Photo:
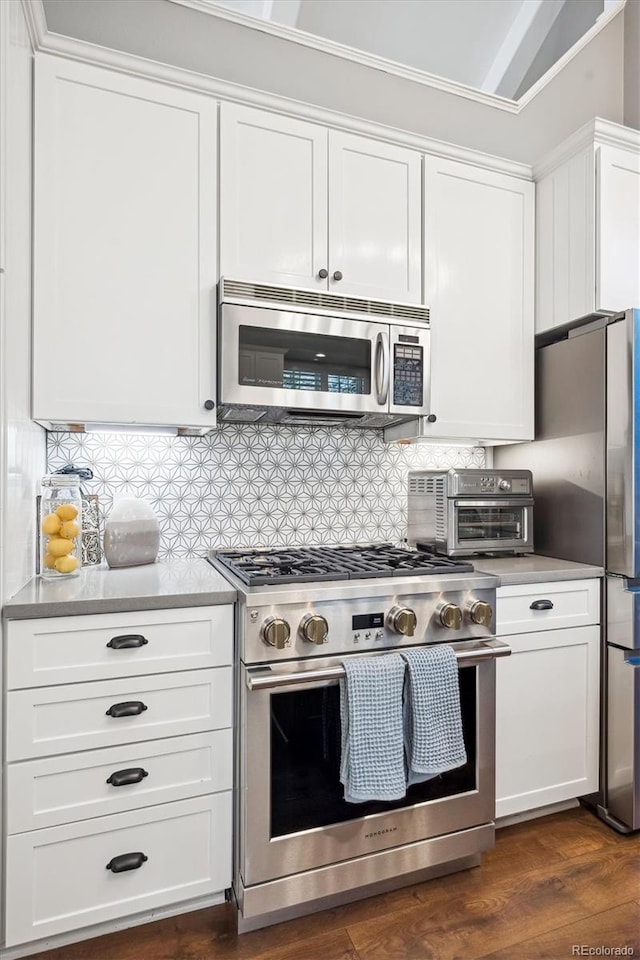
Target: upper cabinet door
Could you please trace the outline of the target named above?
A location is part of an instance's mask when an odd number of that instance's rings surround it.
[[[421,303],[421,156],[416,152],[357,136],[329,131],[329,288],[333,292],[405,302]]]
[[[533,183],[487,171],[457,161],[425,157],[425,301],[431,308],[432,350],[431,408],[438,420],[424,428],[435,437],[518,440],[533,439],[534,309],[534,188]]]
[[[35,79],[35,254],[33,416],[41,422],[87,422],[214,427],[216,414],[203,408],[205,401],[215,396],[216,175],[217,104],[208,97],[53,56],[37,55]]]
[[[640,305],[640,155],[613,146],[600,146],[597,151],[596,162],[597,195],[596,200],[597,236],[596,259],[596,300],[597,310],[619,311]]]
[[[220,245],[221,275],[232,278],[322,290],[327,288],[326,271],[321,278],[319,272],[328,270],[327,232],[327,130],[314,124],[224,102],[221,106],[220,205]]]

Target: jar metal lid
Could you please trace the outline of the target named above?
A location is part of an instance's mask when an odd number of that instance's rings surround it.
[[[80,476],[73,474],[68,474],[64,475],[56,474],[51,475],[47,475],[42,478],[42,485],[60,489],[75,486],[79,486],[80,482]]]

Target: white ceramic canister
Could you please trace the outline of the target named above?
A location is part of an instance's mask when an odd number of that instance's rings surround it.
[[[104,554],[109,567],[124,567],[154,563],[157,557],[160,540],[159,524],[155,512],[147,502],[139,498],[124,498],[116,502],[105,524],[104,543]]]

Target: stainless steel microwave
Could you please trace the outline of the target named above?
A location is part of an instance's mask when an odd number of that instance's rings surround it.
[[[424,307],[390,303],[225,279],[221,281],[218,320],[218,422],[276,422],[294,424],[335,424],[379,428],[429,414],[430,360],[429,311]]]
[[[526,470],[452,469],[445,471],[410,471],[408,477],[408,540],[410,544],[435,553],[455,557],[489,553],[524,554],[533,552],[533,497],[531,472]]]

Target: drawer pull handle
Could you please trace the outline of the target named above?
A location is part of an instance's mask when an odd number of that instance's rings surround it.
[[[542,599],[531,602],[530,609],[538,611],[549,610],[553,609],[554,605],[552,601],[548,599]]]
[[[137,634],[128,634],[114,637],[109,641],[107,642],[106,646],[115,650],[126,649],[139,648],[145,645],[149,642],[143,635]]]
[[[141,852],[132,852],[113,857],[106,866],[106,869],[110,870],[114,873],[118,873],[132,870],[140,868],[149,858]]]
[[[106,715],[116,718],[136,716],[147,710],[147,706],[142,701],[129,701],[114,704],[106,711]]]
[[[109,777],[106,782],[116,787],[138,783],[148,776],[148,772],[140,767],[126,769],[114,772]]]

